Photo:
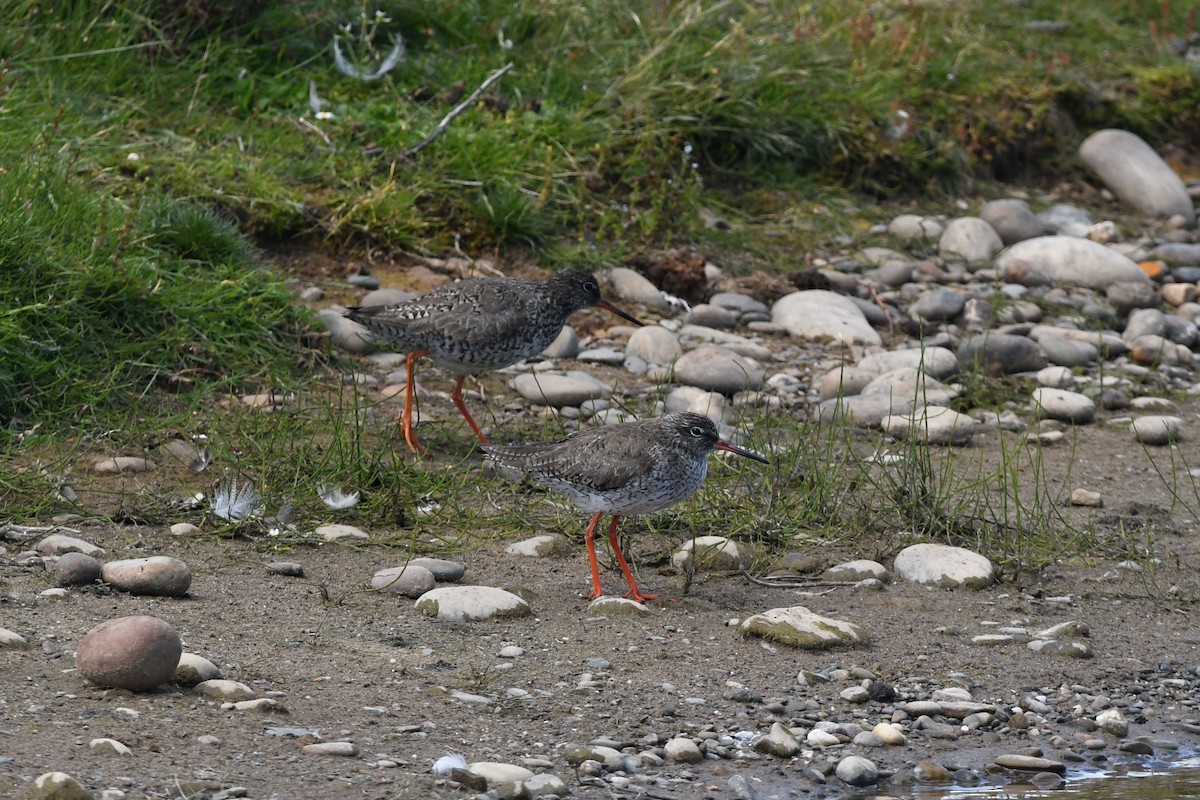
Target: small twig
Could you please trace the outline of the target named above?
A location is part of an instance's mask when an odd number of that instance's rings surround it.
[[[514,63],[510,62],[492,74],[470,95],[443,118],[429,135],[422,141],[402,154],[402,158],[410,159],[433,142],[444,133],[454,119],[474,104],[486,90],[514,67]]]
[[[821,581],[799,577],[759,578],[753,575],[744,568],[740,571],[745,578],[754,584],[771,588],[793,588],[797,587],[816,588],[827,588],[831,590],[836,588],[854,586],[855,582],[841,581]]]

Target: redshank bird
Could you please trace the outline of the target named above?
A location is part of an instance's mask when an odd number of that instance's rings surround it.
[[[642,322],[603,298],[596,278],[582,269],[571,269],[553,273],[543,280],[531,281],[504,277],[468,279],[446,285],[406,303],[352,308],[348,316],[383,340],[407,352],[407,381],[402,421],[404,439],[412,452],[428,452],[417,440],[412,425],[415,361],[427,355],[436,365],[459,376],[451,398],[482,444],[489,443],[465,405],[461,394],[466,376],[505,367],[544,351],[560,333],[567,318],[576,311],[593,306],[604,308],[641,327]]]
[[[709,454],[715,450],[728,451],[764,463],[770,463],[759,455],[721,440],[715,425],[707,416],[684,411],[657,418],[583,430],[555,442],[482,447],[490,461],[519,470],[568,496],[581,510],[594,513],[585,532],[593,584],[591,600],[603,596],[593,538],[602,514],[612,514],[607,538],[630,588],[626,596],[640,603],[658,597],[641,592],[620,548],[616,533],[618,517],[659,511],[691,497],[705,481]]]

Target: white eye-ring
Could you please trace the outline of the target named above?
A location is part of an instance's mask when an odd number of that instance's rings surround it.
[[[692,436],[699,438],[703,437],[704,433],[703,429],[698,426],[692,426],[689,431]]]

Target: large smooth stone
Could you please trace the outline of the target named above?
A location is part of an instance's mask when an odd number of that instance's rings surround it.
[[[1095,405],[1092,399],[1080,393],[1057,388],[1039,387],[1032,392],[1032,404],[1036,416],[1043,417],[1073,424],[1088,424],[1095,419]]]
[[[757,636],[773,641],[806,649],[824,649],[837,646],[854,646],[867,644],[869,640],[866,630],[856,624],[819,615],[802,606],[778,608],[753,615],[742,622],[739,628],[743,636]]]
[[[408,564],[409,565],[387,568],[377,571],[373,576],[370,582],[371,588],[381,591],[395,593],[414,599],[435,588],[436,580],[432,572],[425,567]]]
[[[828,290],[807,290],[790,294],[778,300],[772,307],[772,321],[784,327],[790,335],[797,338],[832,341],[849,344],[880,345],[882,341],[878,333],[871,327],[859,306],[847,297]]]
[[[675,362],[674,374],[677,381],[683,384],[729,395],[748,389],[758,389],[763,383],[764,371],[757,361],[740,355],[727,348],[719,346],[704,346],[686,353]]]
[[[964,371],[980,370],[988,374],[1006,374],[1039,370],[1047,366],[1046,356],[1037,343],[1023,336],[991,332],[972,336],[960,344],[957,355],[960,366]]]
[[[661,326],[648,325],[634,331],[630,336],[625,347],[625,357],[639,357],[648,364],[669,365],[682,355],[682,348],[676,335]]]
[[[909,414],[889,416],[882,420],[881,426],[885,432],[898,439],[908,438],[939,445],[964,445],[970,442],[978,426],[977,422],[970,417],[945,407],[926,406]]]
[[[987,202],[981,209],[980,217],[992,227],[1006,246],[1043,235],[1044,231],[1042,224],[1024,199],[1007,198]]]
[[[43,555],[62,555],[72,552],[80,552],[98,559],[105,554],[105,550],[91,543],[81,539],[61,534],[51,534],[38,542],[34,549]]]
[[[575,371],[565,374],[543,373],[523,373],[515,377],[511,382],[511,386],[524,398],[532,402],[553,407],[578,406],[588,400],[606,398],[613,392],[610,387],[591,376],[585,373]]]
[[[481,586],[454,586],[437,588],[425,593],[416,603],[416,608],[428,616],[457,621],[478,621],[497,618],[529,616],[531,610],[527,602],[519,596],[498,588]]]
[[[943,588],[955,588],[961,586],[978,589],[992,585],[995,581],[994,567],[986,557],[963,548],[931,543],[922,543],[907,547],[896,556],[893,566],[894,573],[905,580],[920,584],[933,585]]]
[[[70,552],[61,556],[54,566],[53,570],[55,578],[59,586],[64,587],[82,586],[94,583],[101,577],[101,565],[95,558],[80,552]]]
[[[1003,242],[995,230],[985,221],[976,217],[962,217],[950,221],[939,240],[939,256],[948,261],[961,261],[972,267],[980,267],[1003,248]]]
[[[131,594],[174,597],[181,597],[187,595],[192,579],[191,571],[185,563],[177,559],[164,556],[151,557],[113,561],[103,565],[101,569],[101,579],[114,588]]]
[[[954,353],[945,347],[935,346],[926,348],[918,347],[884,351],[867,355],[858,362],[855,367],[880,375],[903,367],[920,370],[939,379],[955,375],[959,370],[958,361]]]
[[[1195,208],[1184,183],[1165,161],[1140,137],[1130,132],[1116,129],[1105,129],[1093,133],[1079,147],[1079,156],[1121,201],[1141,213],[1162,218],[1180,214],[1186,219],[1189,227],[1195,220]]]
[[[83,638],[76,650],[76,665],[86,679],[97,686],[138,691],[148,691],[172,679],[182,653],[182,644],[178,633],[169,623],[155,617],[142,615],[125,617],[107,621],[91,629]]]
[[[1044,236],[1020,242],[999,255],[996,261],[998,273],[1002,279],[1025,285],[1073,285],[1103,292],[1112,284],[1120,282],[1148,282],[1149,279],[1133,260],[1113,249],[1089,240],[1066,236]]]

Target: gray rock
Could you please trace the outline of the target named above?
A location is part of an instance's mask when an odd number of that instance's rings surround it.
[[[893,571],[902,578],[911,582],[945,588],[965,587],[979,589],[992,585],[995,581],[995,573],[991,562],[983,556],[963,548],[931,543],[923,543],[910,546],[901,551],[894,560]]]
[[[1195,267],[1200,266],[1200,244],[1195,244],[1179,242],[1172,242],[1156,245],[1148,255],[1149,259],[1162,261],[1173,267]],[[1171,273],[1176,279],[1187,282],[1194,282],[1200,279],[1200,275],[1196,275],[1176,269]]]
[[[419,296],[417,293],[396,288],[378,288],[370,291],[362,298],[359,304],[364,307],[387,305],[395,305],[409,302]]]
[[[176,630],[163,620],[149,616],[130,616],[107,621],[91,629],[82,639],[76,650],[76,666],[87,680],[98,686],[136,691],[148,691],[170,680],[173,676],[182,652],[182,643]]]
[[[879,393],[879,394],[838,397],[820,402],[817,407],[816,416],[821,422],[831,422],[847,418],[855,427],[878,428],[883,420],[890,415],[908,413],[915,405],[913,397]]]
[[[571,792],[563,780],[557,776],[549,773],[540,773],[533,776],[521,782],[522,789],[534,800],[538,798],[564,798]]]
[[[1102,731],[1118,738],[1123,738],[1128,735],[1129,729],[1129,723],[1118,710],[1114,708],[1110,708],[1099,713],[1096,718],[1096,721]]]
[[[1051,772],[1062,775],[1066,773],[1066,765],[1062,762],[1049,759],[1021,754],[1001,754],[994,759],[995,764],[1004,768],[1022,771],[1045,772]]]
[[[98,559],[105,554],[105,550],[84,540],[60,534],[52,534],[40,540],[33,548],[42,555],[62,555],[72,552],[80,552]]]
[[[755,751],[784,758],[790,758],[799,752],[802,747],[800,743],[787,727],[778,722],[774,722],[767,733],[762,735],[754,740],[752,746]]]
[[[509,544],[505,548],[505,553],[529,557],[546,557],[566,551],[570,545],[564,536],[557,534],[544,534]]]
[[[205,681],[216,680],[221,677],[219,669],[209,660],[199,655],[187,652],[182,652],[173,675],[172,682],[186,686],[195,686]]]
[[[1024,200],[1012,198],[989,201],[981,209],[980,217],[992,227],[1006,246],[1043,235],[1043,225]]]
[[[552,359],[567,359],[576,357],[580,351],[580,345],[577,333],[570,325],[564,325],[563,329],[555,339],[542,353],[544,357]]]
[[[879,775],[878,767],[870,760],[860,756],[851,755],[843,758],[838,762],[835,773],[839,780],[851,786],[861,787],[873,785],[878,781]]]
[[[738,571],[749,565],[753,557],[752,547],[747,544],[739,544],[725,536],[699,536],[685,541],[671,557],[672,565],[682,568],[688,565],[700,571]]]
[[[955,375],[959,370],[959,363],[954,353],[945,347],[930,346],[928,347],[917,347],[883,351],[865,356],[855,366],[859,369],[879,375],[901,368],[920,370],[940,380]]]
[[[729,329],[736,326],[738,319],[737,314],[721,307],[709,304],[698,304],[691,309],[686,318],[690,324],[717,329]]]
[[[910,438],[936,445],[953,445],[960,446],[968,444],[978,428],[978,423],[970,417],[945,407],[933,406],[926,406],[907,414],[888,416],[881,421],[881,428],[891,436],[900,439]]]
[[[129,456],[117,456],[110,458],[105,458],[96,461],[93,466],[93,471],[99,474],[141,473],[155,469],[157,464],[143,457]]]
[[[138,595],[181,597],[187,595],[192,579],[190,568],[183,562],[175,558],[162,556],[111,561],[101,567],[101,579],[118,590]]]
[[[721,292],[713,295],[708,301],[712,305],[732,312],[741,317],[748,315],[766,315],[765,318],[769,319],[770,310],[767,305],[752,297],[741,293],[727,292]]]
[[[867,397],[881,395],[893,398],[902,398],[911,400],[915,406],[922,404],[944,405],[957,396],[957,390],[951,388],[932,377],[914,369],[901,367],[878,376],[864,387],[861,394]]]
[[[1087,424],[1093,421],[1095,416],[1095,404],[1090,398],[1082,394],[1062,389],[1039,387],[1032,392],[1032,400],[1035,416],[1052,419],[1073,424]]]
[[[378,570],[372,577],[370,583],[372,589],[400,594],[406,597],[416,599],[436,587],[436,581],[432,572],[424,567],[411,564]]]
[[[1131,427],[1136,440],[1143,444],[1155,446],[1164,446],[1183,440],[1183,420],[1177,416],[1161,415],[1147,415],[1134,420]]]
[[[991,374],[1006,374],[1039,370],[1047,365],[1045,355],[1037,343],[1023,336],[999,333],[986,333],[973,336],[963,341],[957,352],[959,367],[965,371],[981,371]]]
[[[93,794],[71,775],[60,771],[56,771],[43,774],[37,777],[27,796],[33,800],[94,800]]]
[[[652,612],[648,606],[628,598],[605,595],[592,600],[589,604],[587,610],[590,617],[598,616],[629,615],[637,616],[648,615]]]
[[[1001,254],[996,260],[997,272],[1002,279],[1025,285],[1073,285],[1104,292],[1111,284],[1124,281],[1149,283],[1149,279],[1135,262],[1115,250],[1088,240],[1065,236],[1043,236],[1018,243]]]
[[[839,564],[825,570],[821,576],[823,580],[841,582],[851,582],[870,578],[874,578],[884,582],[890,581],[890,575],[885,567],[876,561],[860,559]]]
[[[1079,341],[1056,335],[1047,335],[1040,337],[1037,341],[1049,362],[1062,368],[1091,365],[1099,359],[1099,352],[1096,346],[1087,342]]]
[[[1077,237],[1083,237],[1087,235],[1093,225],[1093,221],[1086,211],[1067,204],[1057,204],[1037,214],[1038,219],[1047,234],[1060,234]]]
[[[54,566],[54,575],[58,585],[63,587],[82,586],[94,583],[101,577],[101,564],[94,558],[81,552],[70,552],[61,556]]]
[[[822,377],[818,385],[818,398],[823,401],[842,396],[852,396],[860,394],[865,387],[878,376],[879,372],[858,367],[847,366],[832,369]],[[957,360],[954,367],[957,371]]]
[[[256,693],[247,685],[238,681],[215,678],[200,682],[193,687],[195,692],[200,695],[219,702],[238,702],[255,699]]]
[[[948,261],[961,261],[972,266],[981,266],[1002,249],[1003,243],[994,229],[985,221],[976,217],[961,217],[950,221],[939,240],[939,256]]]
[[[614,366],[620,365],[624,363],[626,357],[624,352],[615,348],[607,347],[590,348],[579,353],[576,357],[580,362],[602,364]]]
[[[283,561],[269,562],[265,567],[269,573],[293,577],[304,577],[304,570],[303,565],[297,562]]]
[[[945,322],[953,319],[962,313],[968,297],[966,293],[958,290],[942,288],[927,292],[920,297],[910,307],[910,313],[919,319],[930,322]]]
[[[541,372],[539,373],[523,373],[515,377],[511,382],[511,386],[524,398],[528,401],[557,408],[567,406],[578,406],[585,401],[606,398],[611,395],[612,389],[592,376],[581,372],[573,371],[565,374]]]
[[[353,742],[345,741],[328,741],[304,745],[301,749],[302,753],[313,755],[326,755],[346,757],[354,757],[358,755],[359,749]]]
[[[704,346],[683,355],[675,363],[675,378],[680,383],[730,395],[746,389],[757,389],[761,387],[764,376],[763,369],[754,359],[743,357],[724,347],[716,346]]]
[[[1188,228],[1195,223],[1195,208],[1183,182],[1165,161],[1140,137],[1130,132],[1116,129],[1105,129],[1093,133],[1079,147],[1079,156],[1122,202],[1141,213],[1161,218],[1182,215]]]
[[[857,646],[869,643],[867,631],[856,624],[816,614],[802,605],[785,608],[776,608],[749,617],[740,624],[739,629],[743,636],[757,636],[771,641],[806,649],[818,650],[839,646]]]
[[[608,274],[613,293],[618,298],[625,301],[638,303],[662,311],[669,311],[672,307],[655,285],[640,273],[628,268],[618,267],[612,269]]]
[[[466,567],[460,563],[444,559],[425,557],[417,557],[408,562],[409,566],[421,567],[430,571],[436,581],[454,583],[460,581],[465,575]]]
[[[1156,308],[1160,302],[1159,291],[1154,285],[1143,280],[1135,281],[1120,281],[1110,284],[1105,291],[1106,300],[1115,308],[1119,315],[1124,315],[1135,309],[1147,309]]]
[[[901,214],[891,220],[887,228],[889,234],[904,239],[922,239],[928,241],[936,241],[942,236],[945,228],[941,222],[931,217],[909,214]]]
[[[1200,330],[1193,321],[1173,315],[1167,315],[1165,319],[1165,331],[1164,336],[1174,342],[1188,348],[1192,348],[1200,337]]]
[[[1122,333],[1122,337],[1126,342],[1131,342],[1141,336],[1146,335],[1164,336],[1166,332],[1166,314],[1156,308],[1141,308],[1129,314],[1125,329]]]
[[[676,737],[667,741],[664,747],[664,754],[668,761],[683,763],[697,763],[705,759],[697,744],[689,738],[683,737]]]
[[[658,325],[647,325],[636,330],[631,334],[625,348],[625,357],[640,357],[646,364],[670,365],[683,354],[682,348],[675,334]]]
[[[479,586],[455,586],[436,588],[424,594],[416,603],[416,608],[426,615],[452,621],[479,621],[491,619],[528,616],[531,612],[528,603],[519,596],[498,588]]]
[[[851,344],[880,345],[882,341],[878,333],[871,327],[859,306],[845,296],[826,290],[808,290],[790,294],[776,301],[772,308],[772,321],[784,327],[790,335],[797,338],[839,342]]]
[[[7,649],[24,650],[29,648],[29,643],[24,637],[17,633],[6,629],[0,628],[0,650]]]
[[[354,540],[366,540],[370,538],[366,532],[354,526],[335,523],[321,526],[315,529],[314,535],[326,541],[336,541],[345,539]]]

